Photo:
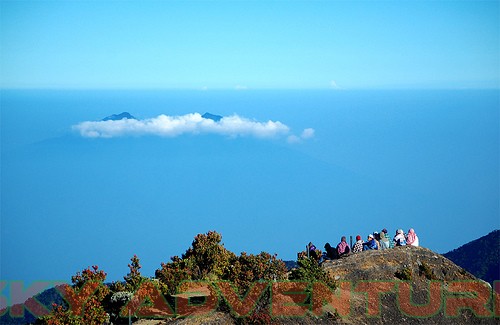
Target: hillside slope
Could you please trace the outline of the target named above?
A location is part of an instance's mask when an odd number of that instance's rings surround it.
[[[477,277],[482,279],[492,284],[496,280],[500,280],[500,230],[496,230],[478,239],[472,241],[443,255],[458,265],[462,267]]]

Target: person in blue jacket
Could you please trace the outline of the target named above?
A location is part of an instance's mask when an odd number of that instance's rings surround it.
[[[363,243],[363,250],[377,250],[378,248],[378,246],[375,240],[373,235],[369,233],[367,242]]]

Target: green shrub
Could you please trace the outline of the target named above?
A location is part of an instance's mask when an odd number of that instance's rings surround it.
[[[312,283],[316,281],[322,282],[328,286],[332,289],[336,289],[336,283],[318,263],[314,258],[310,257],[299,256],[298,261],[297,259],[298,268],[292,270],[290,277],[290,280],[306,281]]]
[[[232,262],[227,274],[224,275],[224,280],[228,280],[237,286],[240,294],[244,294],[250,287],[252,283],[262,280],[273,281],[286,279],[287,275],[287,268],[283,261],[276,257],[278,256],[263,252],[257,255],[249,254],[242,252],[240,256],[236,257]]]
[[[192,269],[190,267],[191,262],[187,260],[183,260],[176,256],[171,258],[172,261],[168,263],[161,263],[161,269],[155,270],[155,277],[159,280],[160,284],[160,288],[163,294],[168,295],[174,295],[179,284],[183,281],[193,279],[192,273]]]
[[[431,268],[427,263],[423,262],[419,265],[419,275],[422,276],[422,275],[426,277],[428,280],[432,280],[435,279],[434,273],[433,272]]]
[[[167,297],[175,294],[178,285],[185,280],[228,281],[235,285],[237,291],[242,297],[255,281],[263,281],[285,280],[287,276],[287,269],[283,261],[276,256],[265,252],[255,255],[243,252],[238,256],[228,250],[222,245],[222,235],[212,231],[205,234],[200,234],[196,236],[190,248],[181,257],[173,256],[170,263],[162,263],[161,269],[156,270],[155,274],[160,283],[159,287]],[[246,324],[249,319],[256,322],[264,322],[270,318],[269,307],[270,288],[267,288],[257,302],[255,308],[248,318],[238,320]],[[223,298],[219,306],[220,310],[231,310]]]
[[[222,278],[223,275],[229,273],[229,268],[231,264],[236,258],[234,254],[226,249],[221,242],[223,237],[215,231],[211,231],[206,234],[199,234],[195,237],[191,247],[183,254],[181,258],[177,256],[172,257],[170,262],[161,264],[161,268],[155,271],[155,275],[160,283],[160,287],[163,293],[169,295],[175,294],[177,288],[180,283],[186,280],[204,280],[213,281]]]
[[[412,273],[410,269],[411,268],[406,267],[402,269],[395,272],[395,277],[401,280],[408,281],[412,280]]]
[[[198,234],[195,238],[190,248],[183,254],[182,259],[189,261],[186,265],[190,268],[191,274],[195,280],[202,280],[219,279],[224,274],[228,272],[228,269],[231,263],[235,258],[235,254],[226,249],[221,242],[222,238],[221,234],[214,231],[211,231],[206,234]]]
[[[315,258],[299,254],[299,257],[297,261],[298,267],[293,269],[289,277],[290,280],[308,282],[309,284],[305,291],[307,297],[304,303],[309,304],[312,298],[312,288],[314,282],[321,282],[323,283],[333,290],[335,290],[337,286],[336,283],[321,266]]]
[[[206,234],[199,234],[195,237],[191,247],[183,254],[181,258],[177,256],[172,257],[170,263],[161,263],[161,269],[156,270],[155,275],[160,282],[160,286],[164,294],[171,295],[176,294],[176,289],[181,282],[187,280],[204,280],[211,281],[226,280],[231,282],[237,286],[241,295],[250,287],[253,282],[260,280],[281,280],[286,279],[287,270],[283,261],[277,258],[277,256],[262,251],[259,255],[248,254],[244,252],[239,256],[226,249],[222,243],[222,237],[218,232],[211,231]]]
[[[82,325],[83,321],[81,317],[72,313],[62,306],[61,305],[53,304],[53,308],[50,314],[41,318],[37,322],[37,324],[56,325]]]

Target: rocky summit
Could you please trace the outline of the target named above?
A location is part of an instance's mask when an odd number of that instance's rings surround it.
[[[345,280],[355,282],[369,280],[410,280],[414,281],[425,280],[438,280],[443,281],[466,280],[476,280],[474,276],[445,257],[426,248],[410,246],[400,246],[393,249],[381,250],[371,250],[362,252],[357,254],[353,254],[337,260],[329,260],[324,262],[323,266],[331,276],[340,281]]]
[[[102,119],[102,121],[116,121],[124,119],[134,119],[136,118],[129,113],[127,112],[123,112],[119,114],[113,114]]]
[[[223,118],[222,116],[209,113],[210,112],[207,112],[202,115],[202,118],[207,119],[214,120],[212,121],[218,122]]]
[[[401,246],[393,249],[365,251],[336,260],[323,262],[323,267],[339,284],[346,283],[340,288],[349,288],[351,293],[350,314],[337,320],[340,324],[394,324],[398,323],[415,324],[499,324],[498,306],[495,318],[492,293],[499,303],[499,294],[494,292],[488,283],[475,277],[464,269],[443,256],[425,248],[409,246]],[[480,302],[469,298],[479,290],[484,300]],[[366,302],[373,298],[373,306]]]

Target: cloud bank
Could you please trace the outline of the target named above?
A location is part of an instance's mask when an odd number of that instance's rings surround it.
[[[80,133],[81,136],[89,138],[108,138],[128,136],[135,136],[152,135],[166,137],[175,137],[186,134],[215,134],[232,137],[253,137],[262,139],[277,138],[286,136],[290,134],[290,128],[286,125],[278,121],[274,121],[260,122],[235,115],[223,117],[218,121],[202,117],[199,113],[192,113],[184,115],[176,116],[160,115],[156,117],[142,120],[132,119],[113,120],[103,121],[85,121],[73,126],[73,129]],[[314,134],[314,129],[305,129],[302,134],[301,138],[311,138]]]

